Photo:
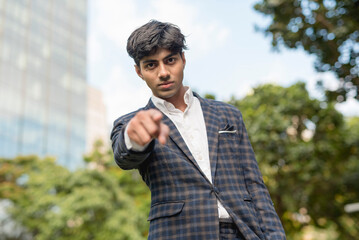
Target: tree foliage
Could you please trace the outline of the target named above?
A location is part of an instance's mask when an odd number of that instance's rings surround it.
[[[138,202],[141,197],[144,203],[148,204],[149,195],[136,195],[144,189],[144,184],[137,186],[138,180],[133,178],[131,173],[124,174],[115,166],[109,150],[102,151],[100,143],[91,154],[85,157],[90,167],[72,172],[56,164],[54,160],[49,158],[41,159],[35,156],[18,157],[14,159],[0,159],[1,170],[0,175],[0,199],[8,199],[11,203],[7,210],[9,216],[7,221],[14,221],[21,226],[22,233],[2,235],[0,239],[24,239],[24,236],[30,236],[30,239],[44,240],[51,239],[96,239],[100,240],[113,239],[146,239],[148,228],[146,211],[142,211],[143,205],[134,203]],[[130,177],[133,189],[129,190],[128,186],[123,188]]]
[[[144,216],[148,216],[150,208],[151,200],[151,194],[148,188],[137,170],[123,170],[118,167],[115,163],[112,149],[108,146],[104,146],[103,142],[99,140],[94,143],[94,147],[91,153],[84,156],[84,160],[88,163],[88,167],[91,169],[96,169],[100,171],[104,171],[111,175],[116,179],[117,183],[122,190],[133,199],[133,203],[137,210],[141,212]],[[137,229],[144,234],[142,235],[147,235],[148,231],[149,224],[144,217],[144,227]]]
[[[287,88],[273,85],[265,85],[255,88],[253,93],[240,100],[233,99],[229,102],[238,107],[242,112],[264,179],[272,196],[277,211],[282,220],[289,239],[295,239],[310,226],[319,229],[332,229],[337,235],[338,239],[354,239],[359,233],[359,213],[349,215],[344,212],[344,205],[348,203],[357,202],[359,198],[358,184],[359,160],[359,130],[353,135],[353,129],[359,129],[359,120],[354,118],[348,123],[339,112],[335,110],[334,103],[328,103],[310,98],[303,83],[298,83]]]
[[[330,71],[336,74],[339,80],[340,86],[336,91],[327,91],[327,97],[331,100],[344,101],[350,92],[359,100],[359,0],[262,0],[255,5],[255,9],[263,14],[272,18],[272,22],[262,30],[267,34],[271,34],[272,38],[272,45],[277,49],[281,45],[291,48],[300,48],[317,57],[315,64],[316,70],[321,72]]]

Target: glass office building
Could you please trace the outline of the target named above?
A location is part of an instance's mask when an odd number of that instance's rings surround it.
[[[41,156],[55,156],[58,163],[72,169],[81,166],[86,144],[86,81],[86,42],[87,0],[0,0],[0,157],[14,157],[18,155],[35,154]]]

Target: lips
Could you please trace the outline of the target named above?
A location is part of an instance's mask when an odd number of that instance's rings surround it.
[[[174,83],[175,82],[164,82],[158,85],[162,88],[166,88],[164,89],[169,88],[174,84]]]

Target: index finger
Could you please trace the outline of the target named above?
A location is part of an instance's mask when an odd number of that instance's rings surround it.
[[[148,110],[152,119],[158,124],[161,122],[162,116],[163,116],[161,112],[155,109],[151,109],[149,110]]]

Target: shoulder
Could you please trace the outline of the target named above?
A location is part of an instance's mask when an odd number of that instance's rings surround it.
[[[223,114],[224,115],[232,115],[235,117],[243,118],[240,110],[234,106],[230,104],[220,101],[209,99],[200,98],[200,101],[205,104],[208,104],[211,108],[215,108],[219,115]]]

